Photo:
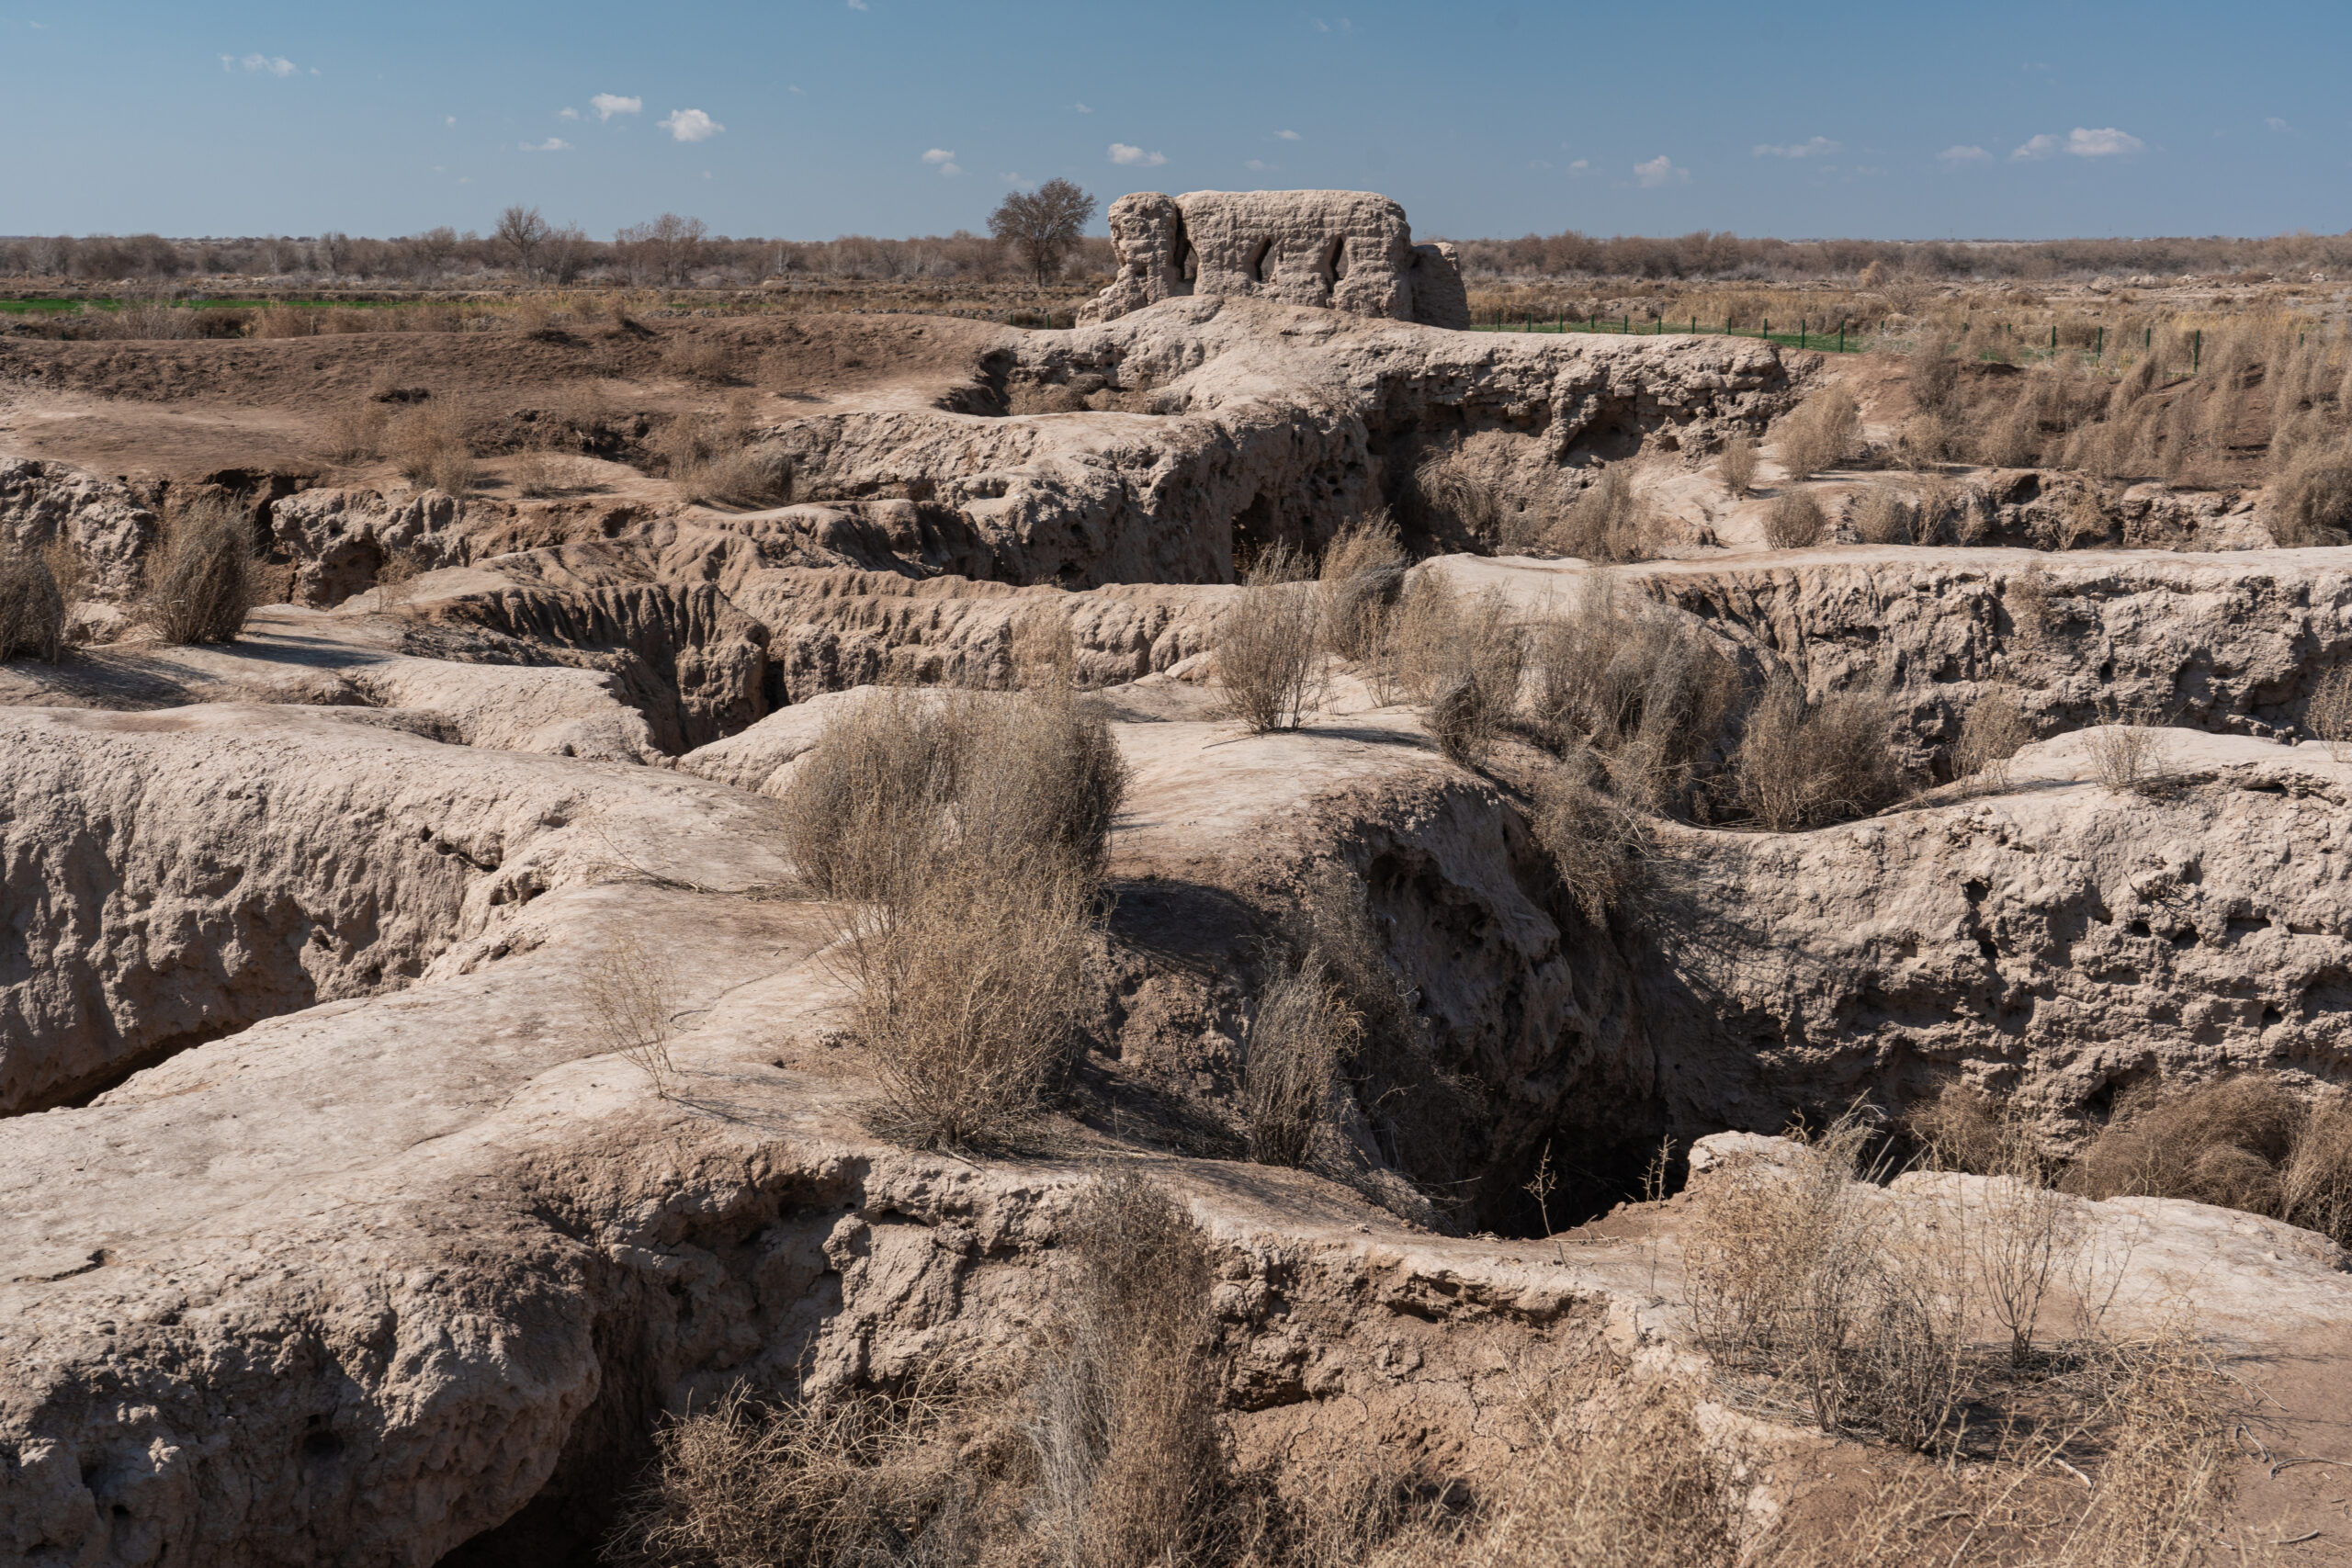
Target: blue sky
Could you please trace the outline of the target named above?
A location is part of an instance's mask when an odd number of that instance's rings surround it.
[[[1129,190],[1323,186],[1380,190],[1401,200],[1422,236],[1557,231],[1944,237],[2245,233],[2352,229],[2352,5],[2334,3],[1667,6],[1498,4],[986,4],[979,0],[772,0],[765,4],[153,4],[0,0],[0,232],[403,233],[441,223],[486,230],[506,202],[529,202],[598,236],[665,209],[705,219],[716,232],[813,238],[977,230],[1006,188],[1065,175],[1106,199]]]

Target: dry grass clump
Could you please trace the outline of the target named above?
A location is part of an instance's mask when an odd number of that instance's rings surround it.
[[[1069,863],[1044,860],[1001,870],[959,857],[856,921],[849,932],[849,970],[856,989],[850,1014],[889,1104],[888,1128],[924,1146],[981,1145],[1015,1135],[1037,1115],[1060,1078],[1083,1006],[1099,927],[1092,881]]]
[[[790,500],[793,470],[786,454],[760,443],[754,411],[748,401],[741,398],[724,412],[683,413],[665,426],[652,443],[653,449],[665,462],[667,475],[690,500],[709,503],[763,506]]]
[[[963,1145],[1008,1136],[1033,1118],[1058,1080],[1082,1008],[1100,923],[1094,897],[1128,773],[1104,720],[1067,694],[932,693],[893,688],[876,691],[834,716],[797,772],[782,805],[786,834],[801,878],[815,892],[843,902],[843,964],[854,1026],[882,1083],[897,1129],[924,1145]]]
[[[1825,1433],[1864,1427],[1904,1448],[1930,1447],[1949,1428],[1963,1402],[1963,1303],[1955,1297],[1947,1261],[1924,1247],[1905,1244],[1900,1223],[1876,1208],[1861,1164],[1873,1130],[1851,1111],[1819,1134],[1795,1145],[1786,1164],[1750,1164],[1711,1185],[1702,1222],[1686,1244],[1686,1292],[1695,1331],[1709,1354],[1726,1368],[1763,1373],[1792,1388]]]
[[[2325,743],[2333,759],[2338,762],[2352,761],[2352,666],[2339,666],[2321,678],[2307,705],[2304,727]]]
[[[2121,1097],[2109,1122],[2084,1149],[2066,1177],[2066,1185],[2094,1198],[2131,1195],[2180,1198],[2242,1210],[2315,1229],[2352,1246],[2352,1106],[2340,1097],[2303,1100],[2270,1077],[2245,1075],[2184,1089],[2142,1088]]]
[[[141,618],[162,641],[174,645],[231,642],[236,638],[252,609],[258,604],[261,588],[254,555],[252,525],[240,509],[229,502],[208,497],[196,502],[164,525],[145,565],[140,605]]]
[[[2267,525],[2276,544],[2284,548],[2343,544],[2352,530],[2352,437],[2332,443],[2309,446],[2289,458],[2267,488]]]
[[[1502,540],[1508,525],[1513,526],[1493,488],[1472,473],[1459,452],[1425,458],[1410,471],[1401,501],[1408,522],[1420,534],[1456,548],[1475,543],[1490,546]]]
[[[2118,712],[2109,705],[2098,726],[2084,730],[2084,745],[2096,776],[2103,786],[2116,793],[2148,790],[2159,782],[2160,730],[2143,724],[2125,721],[2134,716]]]
[[[2034,738],[2033,727],[2011,691],[1996,687],[1979,696],[1963,716],[1961,733],[1951,750],[1954,772],[1959,777],[1975,779],[1988,788],[2007,788],[2010,761],[2020,748]]]
[[[1745,498],[1754,486],[1758,460],[1757,445],[1752,438],[1743,433],[1727,438],[1716,465],[1717,473],[1732,495],[1737,498]]]
[[[1218,617],[1214,633],[1218,683],[1226,711],[1254,733],[1297,728],[1322,708],[1329,687],[1324,655],[1323,592],[1306,578],[1304,559],[1285,543],[1276,543],[1250,565],[1240,600]]]
[[[595,485],[594,471],[582,459],[537,451],[524,454],[513,466],[513,478],[517,493],[531,498],[548,498],[578,493]]]
[[[1818,393],[1783,419],[1777,434],[1777,448],[1782,468],[1792,479],[1802,479],[1832,468],[1846,457],[1860,439],[1860,408],[1851,393],[1841,387],[1831,387]]]
[[[695,337],[675,342],[663,352],[663,364],[672,373],[683,379],[711,386],[729,384],[738,378],[735,351],[728,344],[716,339]]]
[[[1961,1466],[1920,1462],[1890,1466],[1867,1497],[1817,1531],[1781,1530],[1751,1554],[1758,1568],[1899,1568],[1928,1562],[1951,1568],[2185,1568],[2214,1561],[2216,1542],[2235,1548],[2224,1562],[2263,1562],[2260,1543],[2222,1541],[2216,1526],[2233,1493],[2231,1471],[2236,1461],[2226,1416],[2237,1389],[2192,1335],[2171,1328],[2139,1342],[2088,1341],[2049,1384],[2064,1401],[2051,1419],[2012,1422],[2001,1428],[1993,1462]]]
[[[1337,1122],[1340,1068],[1352,1055],[1362,1032],[1362,1022],[1329,974],[1321,955],[1311,949],[1298,959],[1270,954],[1271,976],[1260,992],[1246,1038],[1241,1085],[1244,1127],[1251,1159],[1263,1164],[1303,1168],[1319,1156]]]
[[[1697,786],[1722,750],[1741,702],[1737,670],[1689,619],[1640,600],[1623,599],[1606,584],[1589,585],[1572,603],[1536,622],[1530,637],[1531,716],[1555,749],[1566,754],[1588,747],[1600,760],[1612,794],[1642,811],[1690,810]]]
[[[1639,492],[1638,477],[1632,464],[1619,463],[1603,468],[1599,478],[1580,493],[1566,515],[1544,535],[1544,544],[1559,553],[1595,562],[1618,563],[1656,558],[1665,547],[1665,525],[1656,510]]]
[[[446,400],[432,400],[405,411],[389,422],[381,442],[381,454],[409,483],[456,496],[464,496],[479,479],[479,468],[473,457],[469,420],[460,410]]]
[[[918,1391],[897,1398],[857,1393],[765,1406],[739,1387],[709,1408],[665,1423],[655,1434],[656,1459],[604,1557],[632,1568],[731,1568],[786,1563],[958,1563],[973,1560],[976,1542],[1010,1529],[992,1504],[1018,1452],[1011,1431],[987,1421],[980,1402]]]
[[[1324,645],[1341,657],[1358,662],[1376,659],[1385,649],[1408,561],[1394,521],[1385,508],[1341,527],[1323,553],[1318,574]]]
[[[1388,669],[1382,674],[1424,708],[1424,719],[1442,751],[1465,767],[1482,761],[1516,709],[1526,658],[1526,638],[1509,600],[1497,591],[1461,594],[1442,571],[1425,568],[1410,581],[1396,615],[1390,639]]]
[[[1058,607],[1034,606],[1018,614],[1008,627],[1007,665],[1012,689],[1046,694],[1066,694],[1076,689],[1080,681],[1077,636],[1070,616]]]
[[[1767,545],[1775,549],[1806,548],[1823,542],[1829,531],[1828,520],[1819,502],[1809,491],[1788,488],[1773,498],[1765,511],[1764,530]]]
[[[1097,1176],[1081,1197],[1068,1229],[1069,1265],[1056,1292],[1058,1312],[1033,1392],[1027,1426],[1040,1476],[1031,1505],[1036,1547],[1046,1562],[1069,1568],[1145,1568],[1196,1561],[1216,1532],[1227,1472],[1215,1413],[1219,1379],[1209,1360],[1211,1268],[1207,1244],[1184,1210],[1150,1181],[1128,1169]]]
[[[1537,839],[1550,855],[1572,904],[1595,926],[1606,926],[1610,915],[1638,885],[1651,839],[1639,815],[1607,791],[1562,769],[1541,780],[1535,791],[1531,824]]]
[[[679,1003],[680,985],[675,964],[667,955],[651,953],[628,931],[615,934],[588,970],[583,987],[589,1011],[591,1032],[603,1053],[619,1055],[645,1074],[659,1099],[674,1099],[675,1071],[668,1048]]]
[[[1748,711],[1742,738],[1733,759],[1733,779],[1738,797],[1758,824],[1774,832],[1871,813],[1901,797],[1905,780],[1890,751],[1891,719],[1884,698],[1860,693],[1837,694],[1810,701],[1792,679],[1776,677]]]
[[[322,453],[331,461],[341,463],[367,461],[381,455],[385,443],[386,416],[383,408],[370,401],[341,408],[329,415],[322,432]]]
[[[64,644],[68,604],[47,555],[0,538],[0,661],[24,657],[57,663]]]

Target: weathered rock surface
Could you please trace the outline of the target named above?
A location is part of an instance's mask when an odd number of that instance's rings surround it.
[[[2092,550],[2054,557],[2011,549],[1921,549],[1879,547],[1798,552],[1767,560],[1673,561],[1592,573],[1579,564],[1453,558],[1434,564],[1465,585],[1498,588],[1534,613],[1606,583],[1687,612],[1755,667],[1791,670],[1814,692],[1881,689],[1894,694],[1921,743],[1950,741],[1967,706],[1995,686],[2007,688],[2044,733],[2114,716],[2256,736],[2304,734],[2309,701],[2323,675],[2352,657],[2352,550],[2334,548],[2202,556]]]
[[[20,547],[37,550],[61,539],[77,550],[89,574],[87,592],[105,600],[124,600],[137,592],[140,557],[155,536],[158,520],[153,511],[125,485],[62,463],[28,458],[0,457],[0,536]]]
[[[1019,367],[1035,387],[1115,392],[1150,413],[1086,412],[995,418],[910,407],[808,415],[765,433],[793,467],[795,501],[831,506],[892,499],[912,503],[891,552],[913,570],[1080,588],[1114,582],[1231,581],[1235,554],[1283,539],[1317,547],[1345,520],[1393,502],[1430,537],[1470,542],[1468,525],[1407,499],[1419,466],[1442,457],[1495,491],[1508,512],[1561,513],[1589,479],[1585,462],[1651,449],[1706,448],[1733,429],[1756,427],[1786,400],[1791,380],[1776,349],[1750,339],[1467,336],[1241,299],[1173,299],[1105,324],[1024,342]]]
[[[370,710],[228,706],[133,715],[0,709],[0,739],[10,763],[0,774],[0,1114],[69,1099],[174,1049],[316,1004],[385,990],[479,958],[514,914],[547,890],[611,874],[613,824],[652,812],[682,831],[735,832],[759,814],[738,796],[661,772],[592,768],[508,753],[469,751],[369,723]]]
[[[1644,976],[1644,1013],[1652,1038],[1675,1040],[1674,1072],[1664,1086],[1680,1121],[1764,1127],[1793,1110],[1834,1109],[1866,1089],[1889,1106],[1931,1092],[1946,1076],[2018,1094],[2058,1127],[2143,1080],[2192,1081],[2256,1068],[2293,1083],[2352,1083],[2352,880],[2346,877],[2346,806],[2352,803],[2352,771],[2321,748],[2172,730],[2155,732],[2152,775],[2169,779],[2146,795],[2100,785],[2081,731],[2030,747],[2016,760],[2007,792],[1899,809],[1859,822],[1793,836],[1672,829],[1664,840],[1679,875],[1652,922],[1660,969]]]
[[[1402,208],[1391,199],[1362,191],[1300,190],[1246,193],[1199,191],[1174,197],[1147,191],[1114,200],[1107,215],[1120,269],[1115,279],[1081,314],[1081,321],[1105,321],[1171,298],[1204,296],[1264,299],[1457,330],[1471,324],[1456,259],[1450,245],[1415,245]]]

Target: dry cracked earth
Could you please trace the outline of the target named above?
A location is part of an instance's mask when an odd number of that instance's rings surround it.
[[[1642,1201],[1643,1154],[1872,1100],[1897,1114],[1954,1077],[2028,1096],[2056,1122],[2099,1114],[2133,1084],[2257,1071],[2307,1090],[2352,1081],[2352,776],[2307,722],[2318,679],[2352,655],[2352,550],[2269,548],[2248,518],[2209,518],[2196,551],[1848,547],[1777,553],[1705,465],[1728,436],[1758,434],[1836,369],[1753,340],[1481,336],[1247,300],[1178,299],[1083,330],[1032,333],[924,317],[687,321],[607,334],[393,333],[285,341],[0,344],[0,531],[76,543],[91,571],[68,657],[0,670],[0,1563],[404,1565],[588,1562],[660,1419],[740,1385],[786,1393],[879,1387],[1021,1349],[1046,1321],[1072,1195],[1107,1161],[1143,1167],[1187,1205],[1216,1249],[1221,1412],[1241,1453],[1296,1465],[1373,1439],[1476,1483],[1514,1466],[1513,1371],[1539,1354],[1638,1382],[1702,1366],[1685,1308],[1683,1233],[1707,1183]],[[1387,504],[1420,564],[1537,617],[1600,579],[1700,628],[1747,672],[1787,671],[1815,694],[1878,682],[1924,792],[1871,818],[1793,833],[1661,823],[1680,890],[1673,919],[1593,922],[1563,893],[1510,773],[1447,761],[1418,712],[1341,670],[1329,706],[1297,732],[1251,735],[1220,712],[1212,641],[1241,560],[1281,541],[1306,548]],[[878,1136],[824,908],[795,892],[776,799],[855,689],[883,682],[1002,684],[1017,618],[1042,604],[1063,614],[1134,778],[1113,842],[1102,1001],[1037,1147],[975,1159]],[[1351,1182],[1236,1158],[1230,1107],[1262,941],[1317,874],[1352,875],[1446,1065],[1473,1086],[1462,1172],[1433,1204],[1396,1170]],[[2352,1458],[2352,1276],[2332,1242],[2271,1220],[2174,1199],[2069,1200],[2116,1258],[2115,1314],[2128,1331],[2188,1306],[2240,1377],[2267,1451]],[[1499,554],[1476,524],[1407,494],[1417,466],[1442,457],[1526,516],[1563,513],[1600,465],[1640,455],[1685,526],[1669,558],[1620,568]],[[159,523],[194,494],[227,497],[252,521],[276,599],[228,646],[162,647],[128,612]],[[462,499],[324,455],[337,410],[418,394],[473,411],[486,476]],[[683,977],[674,1096],[599,1045],[579,977],[625,931]],[[650,455],[665,423],[722,406],[789,469],[789,502],[752,509],[693,503]],[[2246,1464],[2232,1513],[2290,1562],[2352,1562],[2346,1469]],[[1756,1508],[1825,1506],[1860,1450],[1766,1411]],[[1962,714],[1994,683],[2017,693],[2036,734],[1998,785],[1947,782]],[[2112,704],[2163,713],[2160,792],[2106,787],[2088,750]],[[571,495],[520,496],[516,466],[593,391]],[[750,371],[719,389],[667,371],[674,339],[717,343]],[[1972,1179],[1916,1173],[1883,1200],[1929,1209]],[[1567,1173],[1540,1224],[1524,1185],[1545,1157]]]

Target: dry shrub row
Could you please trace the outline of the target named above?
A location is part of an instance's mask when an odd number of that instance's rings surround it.
[[[249,614],[259,602],[261,585],[254,558],[252,525],[239,507],[222,499],[204,496],[165,522],[145,564],[140,604],[141,617],[161,641],[175,645],[233,642]]]
[[[1011,1136],[1035,1117],[1059,1079],[1083,1008],[1100,924],[1095,894],[1128,773],[1102,717],[1061,692],[985,694],[879,688],[841,709],[797,771],[783,804],[786,836],[803,882],[842,906],[843,968],[853,989],[852,1019],[884,1088],[896,1129],[923,1145],[967,1145]]]
[[[64,647],[68,601],[52,563],[51,553],[33,550],[12,541],[0,538],[0,661],[24,657],[56,663]]]

